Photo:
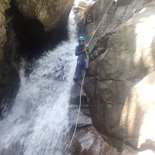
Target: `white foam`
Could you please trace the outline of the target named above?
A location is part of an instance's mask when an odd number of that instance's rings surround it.
[[[24,76],[24,70],[21,71],[21,86],[18,94],[16,98],[14,107],[10,113],[7,118],[0,122],[0,154],[13,155],[54,155],[56,154],[63,155],[62,148],[64,141],[62,140],[63,136],[67,133],[68,129],[68,110],[69,104],[70,92],[73,82],[72,81],[76,64],[76,59],[74,55],[74,50],[77,43],[75,38],[76,34],[76,28],[73,14],[72,12],[69,21],[70,40],[61,43],[55,50],[51,51],[45,56],[38,60],[37,65],[28,80]]]

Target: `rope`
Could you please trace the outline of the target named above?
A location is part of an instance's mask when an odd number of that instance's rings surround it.
[[[112,0],[110,4],[102,18],[97,27],[95,30],[95,31],[90,39],[88,43],[88,46],[90,44],[93,38],[100,26],[105,16],[105,15],[108,11],[112,5],[114,0]]]
[[[69,148],[70,148],[74,139],[76,132],[78,124],[78,122],[80,114],[81,107],[82,101],[82,92],[85,78],[86,72],[84,72],[84,73],[81,85],[80,96],[80,102],[78,110],[78,115],[77,116],[76,123],[72,137],[71,142],[70,140]]]
[[[81,98],[82,100],[82,92],[85,78],[86,74],[86,72],[85,70],[83,77],[81,85],[80,96],[80,101],[78,111],[77,120],[76,118],[76,123],[72,137],[69,145],[69,148],[71,148],[72,143],[74,139],[77,129],[78,123],[79,118],[81,109],[82,102]],[[87,45],[88,45],[88,47],[91,42],[93,38],[101,24],[104,18],[104,15],[107,13],[111,6],[114,0],[112,0],[108,8],[103,16],[96,29],[95,30],[95,31],[89,41]],[[89,56],[87,52],[86,54],[89,61]]]

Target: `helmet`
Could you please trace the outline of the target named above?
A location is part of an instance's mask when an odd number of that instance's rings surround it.
[[[83,36],[79,36],[78,41],[85,41],[87,39]]]

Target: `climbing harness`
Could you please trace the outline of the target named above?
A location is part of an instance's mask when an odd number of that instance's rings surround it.
[[[80,101],[78,111],[77,120],[76,118],[76,123],[73,134],[71,140],[69,144],[69,147],[70,149],[72,144],[77,130],[78,122],[80,114],[82,102],[82,94],[84,82],[86,74],[86,72],[85,70],[83,77],[81,85],[80,94]],[[108,11],[112,5],[114,1],[117,2],[116,0],[112,0],[108,8],[102,18],[100,22],[95,30],[88,43],[87,46],[89,46],[89,45],[92,41],[92,40],[100,26],[104,18],[104,16]],[[86,56],[87,56],[89,62],[89,53],[86,52]]]

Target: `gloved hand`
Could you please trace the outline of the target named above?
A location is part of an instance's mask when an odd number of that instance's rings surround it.
[[[87,45],[85,48],[85,52],[89,52],[89,47]]]

